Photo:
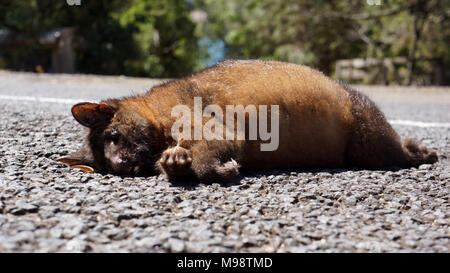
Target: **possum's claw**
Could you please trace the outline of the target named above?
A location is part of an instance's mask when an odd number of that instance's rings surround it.
[[[190,151],[178,145],[168,149],[163,152],[160,158],[157,163],[157,167],[161,172],[165,174],[168,179],[182,176],[186,175],[190,168],[192,161],[192,157]]]

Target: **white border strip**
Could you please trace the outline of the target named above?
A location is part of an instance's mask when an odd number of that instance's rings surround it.
[[[85,101],[87,100],[82,99],[73,99],[53,98],[44,97],[26,96],[18,96],[0,95],[0,100],[12,100],[21,101],[42,102],[54,103],[65,104],[74,104]]]
[[[441,127],[448,128],[450,127],[450,123],[446,123],[430,122],[424,122],[408,120],[389,120],[390,123],[396,125],[400,125],[416,127],[428,128],[431,127]]]
[[[0,95],[0,100],[13,100],[20,101],[43,102],[49,103],[70,104],[74,104],[89,100],[81,99],[75,99],[53,98],[46,97],[24,96],[18,96]],[[450,128],[450,123],[430,122],[426,122],[407,120],[389,120],[390,123],[394,125],[399,125],[424,128],[437,127]]]

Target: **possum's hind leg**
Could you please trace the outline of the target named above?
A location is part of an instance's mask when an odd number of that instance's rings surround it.
[[[199,141],[187,149],[178,145],[174,147],[169,148],[163,152],[161,157],[157,164],[157,168],[170,180],[177,180],[186,178],[190,176],[207,183],[214,182],[227,182],[238,175],[240,166],[233,158],[233,143],[224,141]]]
[[[199,180],[207,183],[214,182],[226,182],[239,175],[239,169],[241,166],[235,161],[240,159],[239,150],[236,143],[231,141],[200,141],[193,145],[191,149],[195,157],[192,164],[192,168],[195,175]]]
[[[352,111],[354,122],[352,126],[349,140],[347,144],[346,155],[347,164],[355,166],[374,169],[392,166],[405,167],[416,166],[427,163],[433,163],[437,161],[437,156],[435,152],[424,147],[420,147],[413,141],[408,139],[402,143],[399,136],[388,122],[383,114],[369,98],[358,92],[345,87],[353,104]]]

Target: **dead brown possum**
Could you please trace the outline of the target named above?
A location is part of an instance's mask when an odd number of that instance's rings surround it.
[[[402,141],[381,112],[371,100],[362,94],[332,80],[316,70],[304,66],[282,62],[251,60],[242,61],[237,60],[223,62],[183,79],[171,81],[153,88],[144,95],[105,100],[100,103],[81,103],[73,106],[72,114],[79,123],[88,128],[86,139],[80,151],[60,160],[71,166],[90,166],[98,171],[132,175],[157,171],[172,179],[192,177],[204,181],[225,181],[237,175],[239,168],[258,169],[281,168],[341,167],[352,166],[363,168],[376,169],[391,166],[407,167],[436,162],[438,158],[435,152],[419,146],[411,140]],[[279,143],[275,150],[262,152],[260,144],[268,141],[259,139],[249,139],[249,112],[245,113],[245,140],[230,139],[220,140],[215,139],[175,140],[171,128],[178,119],[172,116],[172,109],[177,105],[184,105],[191,109],[195,107],[194,98],[202,98],[202,105],[217,105],[225,111],[226,105],[261,106],[279,105],[278,122]],[[205,124],[208,120],[203,118],[201,124]],[[192,132],[199,129],[192,125]]]

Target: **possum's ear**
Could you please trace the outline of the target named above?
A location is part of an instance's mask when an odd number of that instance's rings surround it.
[[[68,165],[72,168],[78,168],[84,171],[85,172],[94,172],[94,169],[90,166],[93,165],[93,156],[89,146],[88,142],[85,142],[81,149],[78,151],[65,157],[59,159],[57,160],[61,162]]]
[[[82,102],[84,103],[79,103],[73,106],[71,110],[74,117],[81,125],[91,128],[95,127],[95,126],[107,123],[112,119],[116,110],[111,106],[107,104],[103,103],[100,104],[96,103]]]

